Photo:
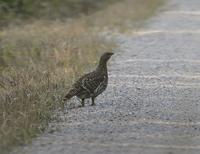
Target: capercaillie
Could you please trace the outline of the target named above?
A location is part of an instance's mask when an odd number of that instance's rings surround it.
[[[68,100],[73,97],[76,96],[81,99],[81,103],[83,107],[85,103],[84,104],[85,99],[90,98],[91,98],[92,102],[91,106],[92,105],[95,105],[95,98],[103,92],[107,88],[108,82],[108,81],[107,62],[113,54],[112,52],[105,52],[101,57],[99,61],[99,63],[96,69],[93,71],[87,74],[86,74],[76,81],[72,86],[72,87],[65,96],[63,100],[65,101]]]

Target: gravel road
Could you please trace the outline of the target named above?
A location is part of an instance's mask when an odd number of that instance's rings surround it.
[[[132,32],[128,34],[119,34],[116,38],[120,46],[119,51],[113,56],[109,66],[109,85],[107,91],[99,97],[96,102],[97,106],[89,106],[88,102],[86,107],[69,109],[73,104],[80,105],[74,98],[66,108],[65,114],[59,116],[61,122],[52,123],[49,131],[34,140],[32,144],[25,147],[17,153],[24,154],[200,154],[200,0],[168,0],[167,8],[149,21],[146,27],[137,32]]]

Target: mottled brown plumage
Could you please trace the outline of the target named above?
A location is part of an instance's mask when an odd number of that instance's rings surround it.
[[[65,101],[68,100],[73,97],[76,96],[82,100],[82,106],[84,106],[84,100],[88,98],[91,98],[92,100],[92,105],[95,105],[95,101],[94,103],[95,98],[105,90],[107,86],[108,82],[107,63],[107,62],[113,54],[114,53],[109,52],[105,52],[101,57],[99,63],[97,67],[94,71],[87,74],[83,76],[74,83],[72,87],[66,95],[63,100]]]

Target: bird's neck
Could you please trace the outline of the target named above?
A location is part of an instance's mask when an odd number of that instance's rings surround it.
[[[107,74],[107,61],[100,61],[98,67],[97,66],[97,71]]]

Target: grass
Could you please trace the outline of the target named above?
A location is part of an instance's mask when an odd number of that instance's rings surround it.
[[[9,147],[12,145],[28,143],[32,137],[43,131],[51,117],[52,111],[60,106],[62,98],[68,87],[72,81],[85,71],[91,68],[96,64],[97,57],[99,57],[100,52],[113,49],[114,43],[107,41],[102,37],[95,34],[78,22],[79,23],[74,22],[73,25],[66,26],[65,24],[59,23],[47,27],[40,23],[35,23],[35,25],[27,26],[22,29],[19,28],[7,30],[1,34],[4,39],[2,43],[3,52],[3,58],[7,67],[2,68],[2,72],[0,78],[1,87],[0,90],[0,141],[0,145],[4,147]]]
[[[52,117],[52,111],[60,107],[62,98],[65,93],[73,81],[77,79],[80,75],[94,67],[100,54],[105,51],[113,50],[116,46],[115,42],[107,39],[99,34],[102,30],[110,30],[111,28],[122,29],[126,29],[128,25],[145,19],[155,13],[156,8],[161,5],[161,0],[127,0],[119,2],[107,7],[103,10],[90,15],[62,22],[61,21],[37,20],[29,24],[6,28],[0,31],[0,119],[0,150],[8,151],[12,147],[18,145],[22,145],[30,142],[33,137],[44,131]],[[121,10],[127,10],[122,15]]]

